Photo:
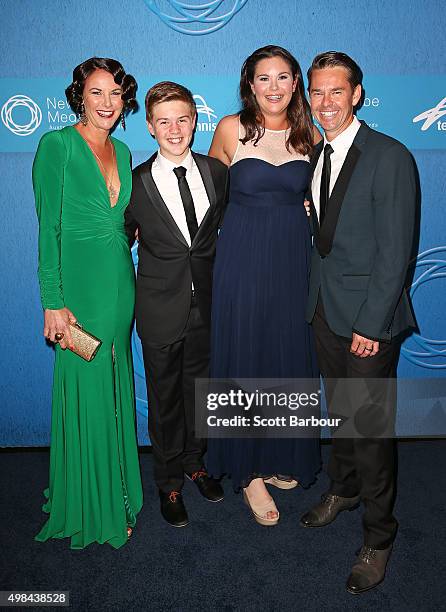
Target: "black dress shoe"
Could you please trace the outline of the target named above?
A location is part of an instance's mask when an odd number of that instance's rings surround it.
[[[359,594],[367,591],[375,587],[383,581],[388,560],[391,552],[392,546],[382,550],[375,549],[364,545],[361,549],[348,579],[346,587],[349,592],[353,594]]]
[[[219,482],[212,478],[210,478],[205,470],[202,469],[192,473],[186,473],[187,478],[196,484],[202,496],[206,498],[208,501],[217,502],[224,500],[224,492]]]
[[[185,527],[189,522],[188,516],[181,493],[177,491],[172,491],[168,493],[161,491],[159,491],[161,506],[161,513],[164,519],[171,525],[175,527]]]
[[[341,511],[348,510],[350,511],[357,508],[359,505],[360,500],[359,496],[348,498],[335,495],[330,493],[325,493],[321,499],[322,501],[312,509],[301,517],[300,524],[305,527],[320,527],[325,526],[334,521],[337,516]]]

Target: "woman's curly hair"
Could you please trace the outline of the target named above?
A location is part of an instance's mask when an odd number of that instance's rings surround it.
[[[93,57],[78,65],[73,71],[73,82],[66,88],[65,92],[69,105],[77,116],[81,115],[83,103],[83,91],[86,79],[93,72],[99,68],[108,72],[113,76],[115,83],[122,88],[122,99],[124,104],[123,111],[125,114],[136,111],[138,107],[136,99],[137,83],[133,76],[125,72],[123,67],[120,62],[114,59]]]

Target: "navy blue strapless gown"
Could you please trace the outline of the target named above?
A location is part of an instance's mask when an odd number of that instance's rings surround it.
[[[303,201],[309,179],[309,163],[303,159],[290,161],[277,166],[260,159],[247,157],[236,162],[230,169],[230,199],[217,245],[213,290],[211,357],[211,377],[216,378],[305,378],[318,377],[311,327],[305,321],[310,259],[311,238]],[[252,478],[279,474],[294,477],[305,487],[311,484],[320,468],[319,439],[208,439],[207,465],[209,473],[217,477],[226,474],[231,477],[235,490],[248,485]]]

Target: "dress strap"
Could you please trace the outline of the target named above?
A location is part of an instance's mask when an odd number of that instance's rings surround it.
[[[242,127],[240,119],[240,115],[238,115],[238,138],[237,147],[230,165],[233,165],[237,160],[237,155],[238,155],[241,144],[242,132]]]

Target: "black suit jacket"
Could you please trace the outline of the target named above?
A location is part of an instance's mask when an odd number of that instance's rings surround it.
[[[314,241],[311,269],[307,321],[312,321],[320,291],[328,325],[332,331],[341,336],[351,337],[353,330],[368,338],[389,342],[395,336],[415,324],[404,286],[413,243],[417,191],[414,164],[409,151],[398,141],[371,129],[363,122],[348,153],[329,200],[323,226],[319,226],[317,215],[310,195]],[[323,141],[316,146],[312,161],[313,170],[323,149]]]
[[[133,182],[131,199],[125,213],[126,230],[130,240],[134,240],[135,230],[139,229],[138,264],[135,311],[137,331],[142,340],[155,344],[170,344],[179,339],[186,325],[191,305],[191,286],[193,281],[198,306],[203,320],[210,326],[212,273],[217,235],[225,209],[228,177],[227,167],[218,160],[196,153],[192,153],[203,180],[210,204],[190,247],[173,219],[154,182],[151,171],[156,154],[133,170]]]

